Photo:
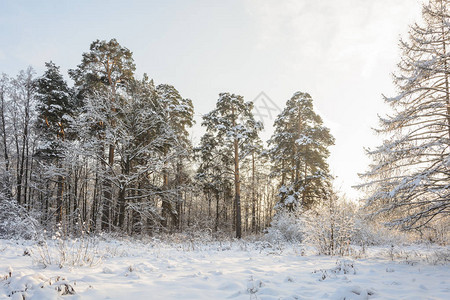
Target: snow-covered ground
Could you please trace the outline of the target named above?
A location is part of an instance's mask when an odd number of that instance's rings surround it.
[[[450,270],[448,262],[449,248],[423,246],[369,248],[363,255],[360,250],[355,250],[354,256],[345,258],[314,255],[313,249],[304,249],[299,245],[282,245],[274,246],[260,242],[232,241],[225,242],[195,243],[187,241],[176,243],[165,243],[155,240],[134,242],[117,240],[100,242],[81,254],[78,247],[68,243],[58,250],[57,241],[50,241],[48,248],[44,243],[39,246],[27,241],[0,240],[0,299],[209,299],[446,299],[450,299]],[[58,267],[61,252],[66,254],[64,266]],[[43,269],[43,258],[52,260],[52,264]],[[85,266],[70,266],[84,261]]]

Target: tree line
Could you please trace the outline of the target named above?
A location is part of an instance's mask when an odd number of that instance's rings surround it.
[[[192,145],[188,130],[194,124],[194,108],[191,100],[183,97],[173,85],[156,84],[145,74],[139,79],[135,74],[135,65],[131,51],[113,39],[109,41],[94,41],[77,66],[68,72],[74,86],[68,86],[56,63],[46,63],[46,72],[37,78],[31,68],[13,77],[3,74],[0,79],[0,235],[29,230],[62,231],[66,234],[113,232],[127,235],[203,230],[241,237],[246,234],[263,232],[271,223],[276,212],[275,223],[282,224],[308,210],[309,219],[326,220],[332,225],[331,238],[341,225],[336,219],[346,219],[346,213],[338,211],[350,205],[342,204],[333,190],[327,159],[334,139],[320,117],[314,110],[312,96],[303,92],[294,93],[274,122],[274,133],[265,146],[259,135],[263,125],[254,119],[252,102],[246,102],[242,96],[227,92],[219,94],[214,109],[202,117],[202,125],[206,130],[198,145]],[[379,147],[367,151],[373,162],[362,176],[364,182],[357,187],[365,192],[363,211],[377,225],[381,223],[419,234],[430,232],[442,241],[447,241],[450,224],[450,109],[449,58],[450,25],[449,0],[430,0],[423,8],[423,21],[410,27],[409,38],[399,41],[402,54],[397,73],[393,77],[399,95],[384,98],[391,108],[391,114],[380,118],[380,126],[375,131],[385,139]],[[287,212],[289,217],[283,220],[281,212]]]
[[[245,233],[259,233],[270,224],[276,205],[291,210],[320,202],[330,186],[331,178],[326,160],[329,154],[327,147],[333,144],[334,140],[318,115],[313,112],[312,99],[307,93],[295,93],[275,123],[277,130],[270,142],[269,148],[265,147],[259,136],[262,126],[253,116],[253,103],[244,101],[242,96],[230,93],[219,94],[215,109],[203,116],[202,125],[207,129],[198,145],[192,145],[188,131],[194,122],[194,109],[192,101],[181,96],[174,86],[167,84],[156,85],[145,73],[140,79],[135,74],[135,64],[131,51],[113,39],[109,41],[94,40],[87,52],[82,54],[81,64],[68,72],[74,86],[69,86],[55,63],[47,62],[44,74],[36,77],[31,67],[14,77],[3,74],[0,82],[2,155],[1,160],[1,202],[5,212],[1,214],[2,230],[7,232],[24,221],[19,215],[25,214],[39,226],[51,232],[58,230],[70,235],[79,232],[116,232],[122,234],[145,234],[180,231],[190,228],[209,229],[215,232],[233,233],[239,238]]]

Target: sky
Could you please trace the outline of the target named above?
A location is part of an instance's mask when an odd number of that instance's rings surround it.
[[[44,72],[44,63],[51,60],[61,67],[62,72],[67,76],[67,70],[76,67],[81,61],[82,52],[87,52],[92,41],[116,38],[120,44],[131,50],[137,67],[136,73],[139,77],[145,72],[157,83],[174,84],[183,97],[193,99],[197,123],[192,130],[193,140],[198,141],[202,133],[201,116],[214,108],[220,92],[229,92],[243,95],[246,101],[254,101],[258,111],[254,111],[264,124],[263,138],[267,139],[273,131],[272,124],[278,112],[296,91],[307,92],[312,96],[315,110],[322,118],[336,140],[329,159],[330,169],[335,178],[335,188],[353,200],[364,195],[351,188],[360,182],[358,174],[366,171],[370,162],[363,148],[372,148],[381,143],[382,137],[374,135],[372,128],[377,127],[377,116],[387,113],[387,105],[383,102],[382,94],[393,96],[396,92],[391,75],[400,59],[398,43],[400,37],[407,37],[408,26],[421,19],[421,4],[419,0],[236,0],[224,1],[150,0],[146,1],[44,0],[36,1],[0,0],[0,73],[14,75],[31,65],[39,76]]]

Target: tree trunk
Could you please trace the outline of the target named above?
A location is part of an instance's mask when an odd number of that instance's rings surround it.
[[[183,166],[181,161],[177,161],[176,172],[176,196],[177,194],[175,208],[176,213],[172,213],[172,215],[173,227],[180,231],[181,227],[181,211],[183,200],[182,192],[180,188],[183,182],[182,175]]]
[[[114,158],[115,146],[113,141],[108,147],[108,165],[106,171],[106,178],[104,178],[103,202],[102,225],[102,230],[107,230],[111,231],[112,213],[111,209],[112,207],[112,185],[111,178],[113,174],[112,170],[114,166]],[[116,82],[112,82],[111,73],[112,71],[110,67],[110,63],[108,58],[107,65],[107,74],[109,83],[112,89],[112,96],[110,100],[112,104],[111,111],[113,113],[117,112],[114,106],[116,101]],[[112,116],[111,121],[111,127],[114,128],[115,126],[115,116]]]
[[[118,204],[119,208],[118,217],[118,221],[117,223],[119,230],[123,228],[125,219],[126,195],[127,185],[125,181],[130,172],[130,161],[128,157],[126,157],[124,164],[124,166],[122,172],[125,177],[125,180],[121,184],[118,197]]]
[[[240,184],[239,161],[239,151],[238,138],[234,137],[234,165],[235,173],[234,171],[235,199],[235,203],[236,215],[235,220],[236,238],[240,239],[242,237],[241,220],[241,215],[240,188]],[[234,116],[234,107],[232,108],[233,112],[233,127],[237,126],[236,125],[236,119]]]
[[[100,186],[99,176],[98,165],[98,161],[97,163],[96,170],[95,174],[94,187],[92,204],[91,211],[90,224],[89,224],[92,231],[95,232],[97,231],[97,214],[99,211],[99,205],[100,199],[99,195],[102,193],[98,191],[98,190]]]
[[[60,175],[58,175],[57,184],[57,199],[56,203],[57,209],[56,218],[56,222],[57,224],[61,224],[63,220],[63,206],[64,186],[64,176]],[[61,168],[61,164],[59,163],[58,167]]]
[[[253,151],[252,156],[252,205],[251,224],[252,232],[256,232],[256,204],[255,187],[256,183],[255,168],[255,154]]]
[[[2,91],[0,95],[1,115],[2,136],[2,140],[4,149],[4,151],[5,169],[8,174],[9,171],[9,163],[8,146],[7,141],[6,124],[5,109],[5,105],[4,92]]]
[[[296,159],[295,181],[296,189],[297,192],[299,188],[300,190],[300,183],[299,185],[300,177],[300,160],[301,146],[297,143],[295,143]],[[302,120],[301,115],[301,108],[299,103],[298,112],[298,119],[297,128],[298,132],[297,139],[300,140],[301,133],[302,129],[302,125],[301,120]],[[298,203],[302,206],[303,203]],[[294,208],[293,206],[291,210],[295,209]],[[303,195],[304,197],[304,192]],[[303,198],[302,201],[303,202]]]
[[[215,232],[219,231],[218,230],[219,224],[219,202],[220,196],[218,191],[215,192],[216,204],[216,211],[215,228]]]
[[[112,165],[113,161],[110,159],[114,157],[112,156],[110,151],[109,154],[108,165],[102,162],[104,171],[103,178],[103,192],[102,207],[101,228],[104,232],[106,230],[111,231],[111,214],[112,190],[111,192],[112,186],[109,177],[111,173],[109,169]],[[103,152],[103,148],[101,151]],[[108,149],[111,150],[111,148]]]
[[[304,172],[303,177],[304,175],[304,187],[302,195],[302,205],[303,205],[310,206],[308,205],[310,204],[306,203],[307,189],[307,183],[308,185],[307,178],[307,165],[306,160],[305,158],[305,163]]]
[[[4,192],[5,192],[7,197],[12,197],[12,194],[9,170],[10,166],[9,156],[8,151],[8,147],[7,136],[6,127],[5,104],[4,92],[2,89],[0,96],[0,105],[1,113],[0,118],[1,116],[2,136],[3,147],[4,152],[3,152],[5,164],[5,169],[6,173],[3,179],[6,182],[3,182],[3,186]]]
[[[163,187],[162,208],[162,216],[161,225],[166,229],[169,223],[168,220],[170,216],[171,206],[170,201],[167,194],[168,188],[168,176],[166,168],[165,168],[163,172]]]

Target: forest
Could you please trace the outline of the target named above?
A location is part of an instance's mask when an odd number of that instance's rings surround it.
[[[378,112],[378,124],[373,130],[379,144],[364,149],[370,162],[354,187],[362,197],[350,197],[338,188],[337,177],[330,167],[334,146],[340,140],[312,96],[301,86],[282,102],[272,124],[263,123],[257,117],[256,103],[227,88],[208,101],[215,104],[211,110],[200,114],[195,100],[182,95],[179,85],[190,79],[183,75],[176,86],[155,80],[158,76],[139,71],[131,49],[114,38],[99,38],[86,45],[77,62],[64,74],[61,61],[39,61],[45,68],[38,74],[31,66],[15,74],[2,73],[0,77],[0,299],[38,299],[327,299],[450,299],[450,56],[450,0],[430,0],[422,5],[422,19],[410,26],[408,35],[399,41],[400,58],[392,76],[395,93],[382,95],[388,113]],[[273,17],[281,7],[282,31],[294,29],[296,21],[311,22],[306,13],[318,4],[281,2],[280,6],[263,6]],[[347,110],[358,113],[343,100],[359,82],[348,77],[349,88],[335,91],[328,103],[337,114]],[[386,6],[387,2],[339,1],[358,15],[368,6],[367,23],[368,36],[377,5]],[[350,53],[351,59],[357,61],[356,51],[374,57],[371,68],[377,68],[383,54],[355,42],[355,51],[336,53],[325,65]],[[196,13],[224,13],[213,6],[195,4],[195,22],[191,23],[190,6],[180,13],[183,28],[200,20]],[[315,74],[305,73],[312,78],[320,78],[320,89],[333,89],[333,76],[320,70]],[[136,4],[162,9],[151,16],[158,20],[159,14],[172,5],[182,8],[181,2]],[[335,1],[320,1],[319,9],[333,25],[333,9],[323,12],[323,8],[336,8]],[[351,117],[349,138],[365,140],[356,129],[365,126]],[[233,39],[251,23],[251,16],[243,14],[249,19],[225,29],[234,32]],[[273,126],[271,138],[262,138],[264,126]],[[357,75],[375,86],[368,71]],[[234,1],[219,2],[237,13]],[[198,140],[192,132],[198,124],[202,130]],[[321,51],[302,41],[305,48],[311,47],[322,60]],[[53,8],[44,6],[46,22]],[[211,28],[223,20],[210,17]],[[357,100],[367,104],[368,91]],[[225,38],[214,32],[223,47]],[[207,48],[214,46],[214,38],[209,38]],[[111,0],[105,12],[118,3]],[[121,14],[129,9],[120,2]],[[0,64],[6,61],[0,48]],[[295,14],[296,4],[302,4],[299,13]],[[3,26],[2,5],[0,1],[0,19]],[[262,44],[254,47],[265,53]],[[81,17],[71,11],[67,16]],[[376,31],[384,40],[385,32]],[[228,11],[224,22],[229,26]],[[346,70],[338,70],[341,78]]]
[[[141,80],[134,76],[135,65],[130,51],[113,39],[109,41],[94,41],[83,55],[81,64],[68,72],[75,85],[70,88],[54,62],[47,62],[44,75],[36,76],[31,68],[14,77],[3,74],[1,85],[2,155],[4,211],[2,232],[6,234],[18,233],[25,229],[44,227],[49,233],[60,229],[65,235],[105,231],[129,235],[181,231],[187,228],[207,228],[215,232],[234,232],[239,239],[243,230],[246,234],[262,232],[270,224],[275,206],[294,212],[298,207],[310,208],[332,194],[331,179],[326,161],[333,138],[319,116],[314,111],[310,94],[298,92],[286,103],[286,107],[275,123],[276,131],[266,148],[258,135],[263,123],[254,120],[252,102],[245,102],[242,96],[226,93],[219,94],[215,110],[203,116],[202,124],[206,129],[199,145],[192,145],[188,130],[193,124],[194,107],[191,100],[182,97],[175,87],[168,84],[156,85],[145,73]]]
[[[374,130],[385,139],[380,146],[367,152],[373,162],[366,173],[360,175],[363,183],[356,187],[365,192],[365,199],[347,199],[335,190],[327,161],[334,138],[314,109],[312,96],[299,90],[287,101],[274,123],[274,134],[266,143],[258,136],[264,126],[254,116],[253,103],[236,94],[224,92],[217,96],[215,109],[202,116],[201,126],[206,130],[198,144],[193,145],[189,132],[194,122],[193,100],[185,98],[170,84],[156,83],[146,74],[138,78],[132,52],[115,39],[93,41],[82,55],[80,64],[69,70],[70,85],[54,61],[46,62],[44,74],[36,74],[31,67],[14,76],[3,74],[0,81],[0,133],[1,139],[0,234],[4,237],[20,236],[32,239],[45,232],[50,236],[56,232],[64,237],[104,233],[131,236],[207,231],[217,237],[240,237],[277,231],[282,236],[308,235],[305,229],[310,224],[312,239],[324,240],[333,253],[342,241],[364,240],[368,229],[386,227],[406,232],[412,237],[446,244],[449,221],[449,161],[450,115],[448,56],[446,48],[449,37],[447,5],[440,1],[431,1],[423,10],[424,26],[412,25],[409,38],[400,42],[402,59],[393,78],[399,94],[384,100],[392,109],[392,115],[379,117],[380,126]],[[289,224],[303,223],[297,233],[287,233]]]

